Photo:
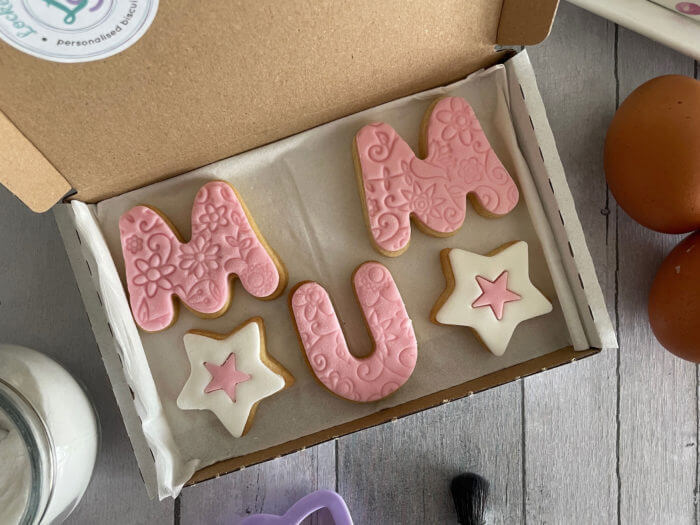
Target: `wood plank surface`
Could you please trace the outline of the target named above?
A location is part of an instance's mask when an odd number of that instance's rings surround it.
[[[34,214],[0,185],[0,254],[0,342],[18,344],[33,348],[54,358],[62,364],[84,385],[96,408],[101,426],[101,444],[92,480],[83,499],[69,519],[73,523],[125,523],[125,517],[133,517],[133,523],[171,523],[173,518],[173,500],[161,502],[148,500],[133,453],[78,291],[77,286],[52,214]]]
[[[590,359],[528,378],[524,380],[525,506],[527,523],[614,523],[617,517],[616,436],[617,379],[616,374],[617,351],[605,350]],[[615,206],[609,206],[602,160],[602,151],[606,130],[615,109],[615,25],[608,21],[567,3],[561,3],[552,33],[544,43],[528,49],[554,134],[609,312],[615,312]]]
[[[655,340],[648,324],[646,303],[651,281],[662,259],[681,237],[647,231],[621,211],[618,217],[619,282],[618,305],[620,349],[619,382],[619,428],[620,522],[625,523],[695,523],[697,519],[694,499],[697,487],[697,367],[666,352]],[[693,76],[695,64],[692,60],[633,32],[620,27],[618,37],[618,72],[620,101],[643,82],[660,75],[671,73]]]
[[[457,519],[449,492],[450,481],[457,474],[468,471],[480,473],[491,482],[488,525],[517,523],[522,512],[521,399],[520,384],[516,382],[484,392],[375,428],[338,439],[338,491],[345,498],[357,524],[405,525],[410,524],[432,525],[457,523]]]
[[[247,468],[220,478],[201,483],[183,490],[180,496],[176,523],[189,524],[235,524],[248,515],[258,513],[282,514],[296,501],[307,494],[319,489],[335,490],[336,486],[336,467],[335,463],[336,441],[331,441],[303,451]],[[321,514],[315,514],[307,523],[320,524],[323,520],[318,519]]]

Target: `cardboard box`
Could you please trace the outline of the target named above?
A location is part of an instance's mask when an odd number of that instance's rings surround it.
[[[218,2],[195,5],[175,0],[162,5],[151,29],[137,44],[120,54],[100,62],[67,65],[41,61],[0,44],[0,135],[5,146],[0,149],[0,181],[37,212],[47,209],[73,188],[71,199],[98,202],[396,98],[460,79],[473,71],[502,61],[507,73],[511,116],[520,149],[535,182],[531,189],[542,203],[541,216],[552,232],[547,242],[568,285],[588,350],[575,351],[572,345],[337,426],[201,468],[189,481],[194,483],[428,408],[596,353],[600,348],[616,346],[614,334],[526,52],[494,51],[494,44],[535,44],[547,36],[556,7],[556,0],[490,2],[451,0],[417,4],[360,2],[338,9],[336,5],[294,1],[277,5]],[[109,249],[97,242],[84,242],[77,230],[100,228],[89,216],[76,218],[76,208],[62,203],[53,209],[149,494],[155,495],[162,464],[143,415],[148,413],[149,366],[145,356],[128,352],[131,341],[112,325],[118,317],[110,305],[127,301],[123,286],[105,287],[98,277],[101,271],[117,273]],[[144,382],[132,382],[141,373]],[[130,360],[121,362],[126,350]]]
[[[700,27],[698,23],[700,17],[691,6],[693,2],[685,2],[665,0],[569,0],[574,4],[611,21],[659,42],[695,59],[700,61]],[[680,8],[687,9],[681,13]]]

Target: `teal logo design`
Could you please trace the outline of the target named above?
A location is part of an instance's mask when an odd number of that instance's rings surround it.
[[[59,62],[83,62],[103,59],[118,53],[131,46],[144,35],[150,26],[157,12],[158,0],[0,0],[0,39],[19,50],[42,59]]]
[[[44,0],[48,6],[58,8],[66,14],[64,15],[63,22],[70,25],[76,21],[76,15],[86,7],[88,3],[88,0],[67,0],[67,4],[54,0]],[[96,5],[91,10],[93,11],[99,9],[103,3],[103,0],[98,0]]]
[[[40,25],[58,31],[82,32],[98,25],[106,19],[114,8],[124,3],[130,4],[121,0],[22,0],[23,4],[32,18],[36,19]]]

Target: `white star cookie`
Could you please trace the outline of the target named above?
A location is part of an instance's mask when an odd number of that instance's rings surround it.
[[[251,318],[229,334],[219,334],[195,330],[188,332],[183,339],[191,370],[190,375],[177,400],[178,407],[182,409],[210,409],[234,437],[240,437],[248,431],[259,401],[292,385],[294,380],[290,373],[268,355],[265,346],[264,324],[262,318]]]
[[[437,324],[466,326],[472,328],[487,348],[497,357],[504,353],[516,327],[521,322],[548,313],[552,310],[552,305],[546,298],[530,281],[528,271],[528,244],[523,241],[516,241],[500,247],[487,257],[460,249],[446,249],[441,251],[441,262],[448,285],[431,311],[431,320]]]

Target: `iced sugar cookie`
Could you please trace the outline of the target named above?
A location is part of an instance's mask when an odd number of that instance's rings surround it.
[[[446,280],[446,288],[432,309],[431,320],[437,324],[466,326],[472,328],[485,346],[495,355],[499,356],[504,353],[516,327],[521,322],[548,313],[552,310],[552,305],[530,281],[528,271],[528,244],[522,240],[501,246],[487,257],[460,249],[446,249],[441,251],[441,261]]]
[[[182,409],[206,409],[212,411],[234,437],[240,437],[249,430],[258,404],[261,400],[291,386],[295,380],[288,371],[268,355],[265,344],[264,324],[262,318],[252,318],[227,335],[195,330],[188,332],[183,339],[191,369],[190,375],[177,400],[178,407]]]
[[[388,123],[376,123],[365,126],[356,135],[353,147],[356,171],[367,224],[375,248],[385,256],[398,256],[408,248],[411,233],[410,218],[413,217],[419,229],[433,236],[449,236],[460,228],[465,218],[467,195],[479,213],[488,217],[497,217],[510,212],[518,202],[519,193],[516,185],[492,149],[473,110],[464,99],[455,97],[441,98],[429,108],[423,120],[420,146],[423,159],[417,157],[409,146]]]
[[[276,297],[284,290],[287,280],[285,267],[260,234],[243,202],[233,187],[226,182],[216,181],[205,184],[196,195],[191,216],[191,240],[185,244],[171,223],[158,210],[145,206],[136,206],[120,217],[119,226],[131,308],[137,324],[146,331],[153,332],[167,328],[176,320],[177,310],[173,295],[177,296],[188,308],[201,317],[216,317],[224,313],[229,306],[232,295],[231,276],[237,276],[247,292],[258,298],[269,299]]]
[[[326,290],[316,282],[302,282],[290,292],[290,308],[298,333],[303,352],[311,369],[323,386],[336,395],[349,400],[361,402],[375,401],[391,394],[406,382],[413,372],[417,356],[417,343],[411,320],[406,311],[402,298],[388,269],[377,262],[366,262],[359,266],[353,274],[353,284],[356,297],[363,312],[366,324],[374,343],[374,349],[367,357],[357,358],[350,353],[337,315]]]

